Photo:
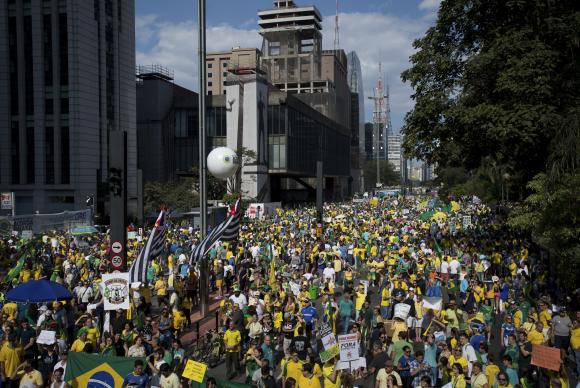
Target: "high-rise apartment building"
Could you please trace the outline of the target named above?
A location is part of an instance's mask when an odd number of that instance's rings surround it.
[[[3,140],[0,146],[0,190],[16,192],[16,213],[28,214],[38,211],[42,213],[85,208],[86,196],[93,196],[99,213],[105,212],[108,190],[109,134],[113,131],[127,131],[127,190],[129,213],[137,213],[137,165],[135,103],[135,27],[134,0],[4,0],[0,4],[0,135]]]
[[[388,161],[396,172],[401,172],[402,166],[402,161],[401,144],[402,136],[397,134],[398,135],[389,135],[387,138],[387,145],[388,143],[387,149],[388,153],[387,155]]]

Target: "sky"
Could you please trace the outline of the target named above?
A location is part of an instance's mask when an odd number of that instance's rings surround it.
[[[414,40],[422,36],[429,27],[434,24],[440,0],[339,0],[339,45],[345,52],[356,51],[361,63],[365,97],[365,111],[366,121],[372,121],[372,101],[366,97],[371,96],[379,74],[379,62],[382,62],[383,76],[389,86],[391,118],[394,131],[398,132],[403,124],[405,114],[413,107],[412,88],[400,79],[401,72],[409,67],[409,57],[414,51],[412,44]],[[138,65],[160,64],[174,70],[175,83],[197,91],[197,0],[136,0],[136,61]],[[273,0],[206,0],[207,52],[228,50],[236,46],[261,48],[262,39],[258,32],[257,11],[273,8]],[[334,22],[336,11],[336,0],[295,0],[297,5],[316,5],[323,17],[323,49],[332,49],[334,44]]]

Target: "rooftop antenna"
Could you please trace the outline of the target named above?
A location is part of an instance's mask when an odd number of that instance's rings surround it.
[[[335,51],[339,49],[339,0],[336,0],[336,11],[335,18],[334,45],[334,49]]]

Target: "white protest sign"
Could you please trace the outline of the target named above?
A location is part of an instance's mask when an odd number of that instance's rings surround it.
[[[129,295],[130,277],[129,273],[111,273],[111,274],[102,274],[102,284],[104,300],[104,310],[129,309]]]
[[[358,336],[355,332],[355,334],[350,334],[342,335],[338,336],[338,340],[340,349],[340,361],[351,361],[359,359],[359,347]]]
[[[411,307],[410,305],[403,303],[398,303],[394,308],[394,316],[395,318],[399,318],[404,320],[408,317]]]
[[[337,342],[336,338],[333,333],[332,328],[326,323],[322,323],[321,327],[320,328],[320,334],[322,343],[325,350],[327,350],[333,346],[337,344]]]
[[[51,345],[56,343],[56,332],[52,331],[44,330],[42,330],[36,340],[36,343],[39,344]]]
[[[464,217],[463,215],[462,224],[464,229],[465,229],[471,226],[472,224],[471,216],[469,215],[465,215]]]
[[[431,309],[437,311],[441,310],[442,306],[442,298],[440,297],[423,297],[423,301],[422,302],[423,308],[428,309],[426,310]]]
[[[291,282],[290,284],[289,282],[290,288],[293,294],[294,294],[297,298],[300,292],[300,285],[296,283]]]

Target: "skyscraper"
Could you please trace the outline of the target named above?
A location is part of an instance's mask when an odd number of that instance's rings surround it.
[[[0,190],[15,192],[17,214],[28,214],[38,211],[42,213],[84,208],[86,196],[93,196],[99,212],[103,212],[108,193],[109,134],[113,131],[127,131],[127,179],[128,211],[135,214],[137,206],[137,167],[135,101],[135,20],[133,0],[110,0],[98,1],[74,0],[5,0],[0,5],[0,118]]]
[[[364,93],[364,89],[361,66],[360,61],[355,51],[353,51],[347,54],[348,70],[348,83],[351,93],[356,94],[358,113],[358,132],[356,138],[358,141],[359,155],[363,161],[365,158],[365,135],[364,131],[365,117],[364,104],[365,100]],[[351,107],[352,110],[355,107]]]

